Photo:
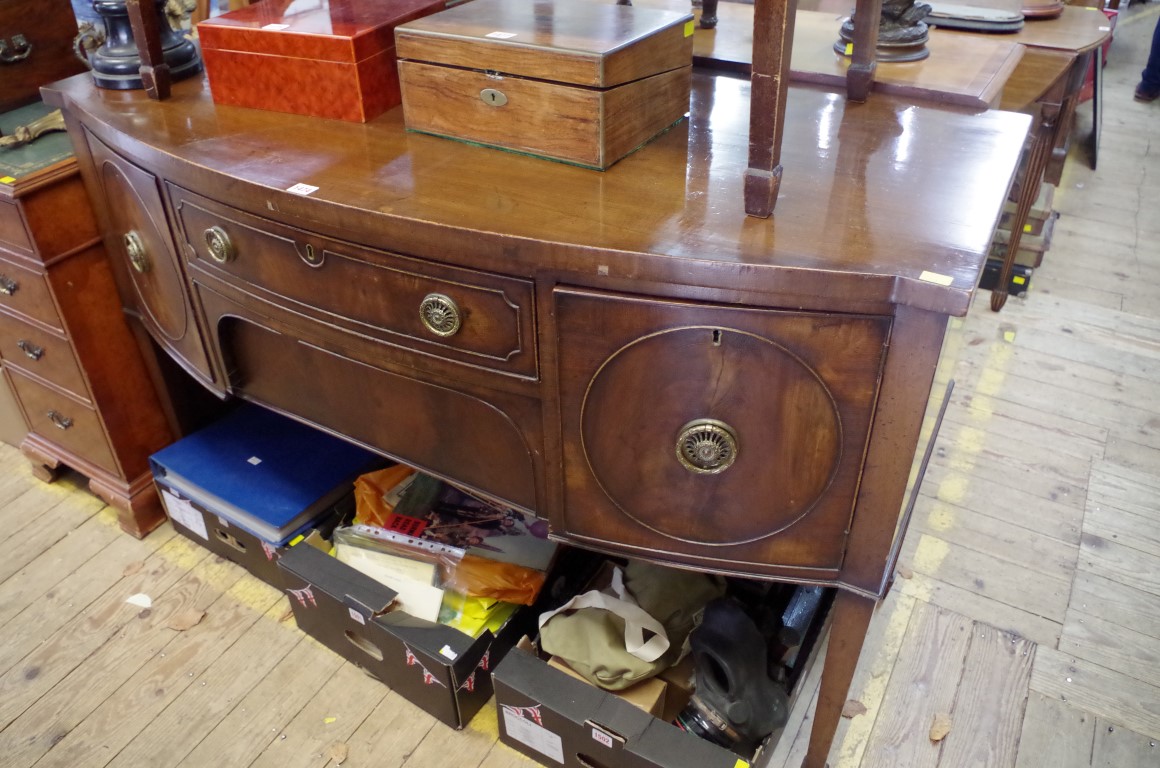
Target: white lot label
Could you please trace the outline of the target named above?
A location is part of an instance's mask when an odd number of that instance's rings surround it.
[[[943,286],[948,286],[952,285],[954,281],[953,277],[930,271],[923,271],[920,275],[919,279],[928,282]]]
[[[562,745],[560,737],[547,729],[527,719],[520,717],[505,709],[504,714],[505,730],[510,737],[530,747],[552,759],[559,764],[564,764]]]
[[[516,37],[518,33],[513,33],[498,31],[493,31],[485,35],[486,37],[496,39],[510,39]]]
[[[193,507],[189,501],[180,498],[168,491],[162,489],[161,493],[165,508],[172,520],[191,531],[205,540],[209,540],[208,531],[203,516]]]
[[[319,187],[303,183],[297,183],[287,188],[286,191],[300,195],[309,195],[318,190]]]
[[[349,615],[354,621],[361,625],[365,626],[366,620],[361,613],[353,608],[348,608]]]
[[[270,23],[272,24],[267,24],[262,27],[263,30],[278,31],[287,29],[291,26],[288,24]]]
[[[591,734],[593,739],[598,742],[609,748],[613,748],[614,742],[613,738],[608,734],[596,728],[593,728]]]

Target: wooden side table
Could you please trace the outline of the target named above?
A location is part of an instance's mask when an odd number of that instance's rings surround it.
[[[1057,19],[1027,20],[1023,29],[1010,38],[1028,48],[1023,59],[1013,73],[1000,104],[1003,109],[1032,113],[1036,115],[1026,163],[1016,197],[1016,211],[1011,223],[1011,233],[1000,274],[991,296],[991,308],[998,312],[1006,303],[1012,270],[1028,215],[1043,182],[1058,184],[1067,154],[1068,142],[1080,91],[1086,74],[1099,47],[1111,34],[1110,21],[1097,9],[1067,5]],[[938,29],[931,37],[949,37],[957,42],[972,34]]]
[[[52,133],[27,146],[0,153],[0,362],[31,430],[19,447],[32,462],[35,476],[51,482],[64,464],[88,476],[93,492],[118,509],[121,528],[141,538],[165,519],[149,470],[148,455],[172,441],[171,432],[138,347],[124,319],[99,233],[66,135]],[[0,126],[7,132],[49,111],[44,105],[34,104],[0,116]]]

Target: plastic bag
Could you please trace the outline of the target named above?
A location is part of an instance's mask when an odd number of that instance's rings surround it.
[[[356,515],[354,520],[356,524],[370,525],[385,528],[389,518],[394,511],[394,504],[392,500],[397,494],[392,493],[406,480],[415,473],[414,469],[401,463],[359,476],[355,482]]]
[[[485,558],[466,553],[459,561],[446,556],[440,557],[444,587],[471,597],[486,598],[529,606],[533,604],[546,579],[546,573],[529,568]]]

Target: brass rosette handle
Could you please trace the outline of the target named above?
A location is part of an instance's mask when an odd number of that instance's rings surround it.
[[[126,254],[133,269],[139,274],[144,274],[150,271],[150,264],[145,246],[139,234],[135,231],[129,231],[123,235],[123,244]]]
[[[49,419],[58,429],[65,430],[69,429],[73,424],[73,420],[69,417],[65,416],[57,411],[53,410],[49,410],[46,415]]]
[[[676,441],[676,455],[681,464],[690,471],[699,474],[719,474],[729,468],[736,459],[739,447],[736,433],[732,427],[724,422],[708,418],[690,421],[680,429]]]
[[[219,226],[212,226],[204,231],[204,237],[211,259],[217,263],[223,265],[233,261],[237,256],[237,251],[227,232]]]
[[[420,319],[426,329],[434,334],[444,338],[452,336],[460,330],[462,322],[461,312],[454,300],[444,294],[430,293],[422,301],[419,308]]]

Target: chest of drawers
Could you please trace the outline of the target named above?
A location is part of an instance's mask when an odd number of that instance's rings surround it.
[[[91,490],[117,509],[120,526],[128,532],[140,537],[164,520],[147,462],[148,455],[171,441],[171,432],[136,340],[124,319],[103,244],[74,159],[69,157],[0,185],[0,357],[3,373],[31,430],[19,445],[39,478],[50,482],[64,465],[88,476]]]

